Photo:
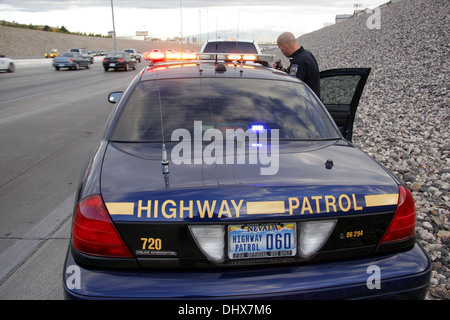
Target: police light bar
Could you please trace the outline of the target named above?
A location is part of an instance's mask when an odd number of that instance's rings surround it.
[[[157,52],[151,52],[144,55],[144,59],[152,61],[164,61],[197,60],[200,62],[202,60],[225,61],[238,63],[249,62],[253,62],[260,63],[267,66],[269,62],[275,60],[275,56],[268,54],[247,54],[225,53],[212,53],[178,52],[169,52],[165,53]]]
[[[153,53],[150,53],[149,57],[152,59],[164,59],[165,57],[164,53],[155,52],[151,52]]]
[[[231,60],[242,61],[240,60],[247,61],[255,61],[257,60],[257,56],[255,55],[243,55],[235,54],[231,54],[227,56],[228,61],[229,60]]]
[[[230,61],[241,62],[248,61],[260,63],[267,64],[271,61],[275,61],[275,56],[270,54],[247,54],[225,53],[199,53],[198,56],[200,60],[205,60],[226,61]]]
[[[181,56],[182,60],[196,60],[197,58],[197,54],[193,52],[192,53],[184,52],[186,53],[182,53]]]
[[[165,54],[165,59],[168,60],[196,60],[197,58],[197,54],[192,52],[185,52],[179,53],[173,52],[169,52]]]
[[[183,53],[171,52],[164,53],[158,52],[150,52],[144,54],[144,59],[153,61],[174,60],[197,60],[197,54],[194,52],[181,52]]]
[[[160,52],[152,52],[148,53],[144,53],[144,59],[147,60],[158,60],[158,61],[166,59],[165,58],[165,54]]]
[[[171,52],[169,52],[165,54],[165,58],[168,60],[181,60],[182,56],[181,53]]]

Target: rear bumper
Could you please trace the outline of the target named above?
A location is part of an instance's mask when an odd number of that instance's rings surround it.
[[[364,259],[342,261],[310,265],[244,269],[196,270],[175,269],[169,270],[110,270],[87,268],[77,265],[68,251],[63,277],[65,297],[69,299],[423,299],[428,289],[431,273],[431,262],[420,245],[416,244],[410,251]]]
[[[131,64],[133,63],[127,62],[109,62],[105,63],[104,61],[103,66],[106,68],[116,69],[119,68],[123,68],[128,64],[132,65]],[[112,67],[111,64],[114,64]]]
[[[52,66],[55,67],[65,68],[66,67],[75,67],[76,65],[76,63],[74,62],[64,62],[60,63],[53,63]]]

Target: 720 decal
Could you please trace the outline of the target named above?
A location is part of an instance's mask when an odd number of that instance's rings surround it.
[[[159,238],[143,238],[139,239],[142,241],[142,250],[156,250],[158,251],[162,249],[162,240]]]

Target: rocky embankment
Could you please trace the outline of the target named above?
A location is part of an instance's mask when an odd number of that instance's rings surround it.
[[[371,67],[372,71],[365,89],[357,114],[354,130],[354,143],[398,176],[412,191],[415,199],[417,212],[417,238],[428,253],[433,265],[431,285],[428,299],[450,299],[450,267],[449,263],[450,225],[449,221],[450,197],[450,110],[448,90],[450,82],[449,75],[449,42],[448,0],[404,0],[383,6],[380,10],[362,14],[337,24],[300,37],[297,42],[316,55],[321,70],[350,67]]]

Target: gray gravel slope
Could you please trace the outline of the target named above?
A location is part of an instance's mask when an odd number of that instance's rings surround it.
[[[319,63],[320,70],[350,67],[371,67],[372,71],[358,110],[354,130],[354,143],[397,175],[413,192],[417,210],[417,238],[429,254],[433,264],[432,281],[428,298],[433,299],[450,299],[449,245],[450,241],[449,209],[450,205],[450,144],[449,69],[449,0],[404,0],[381,7],[378,14],[374,11],[362,14],[344,22],[325,28],[298,38],[298,43],[313,52]],[[379,17],[379,28],[368,28],[373,26],[375,14]]]

